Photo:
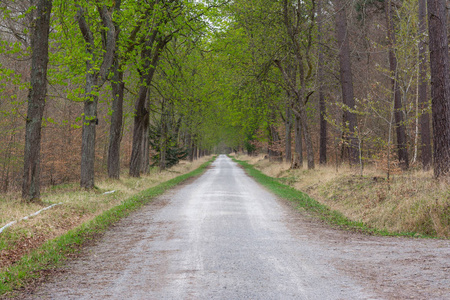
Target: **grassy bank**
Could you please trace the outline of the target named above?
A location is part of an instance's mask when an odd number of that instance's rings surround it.
[[[243,166],[248,173],[279,196],[294,202],[301,209],[306,210],[318,216],[327,222],[338,226],[380,235],[397,235],[421,237],[438,237],[445,238],[450,236],[449,220],[450,216],[450,194],[449,187],[443,182],[439,182],[432,179],[431,174],[424,173],[418,178],[411,175],[396,176],[391,182],[387,183],[380,173],[373,171],[362,177],[354,174],[350,169],[342,169],[338,171],[329,167],[319,167],[314,170],[290,170],[288,164],[272,162],[262,157],[239,156],[237,161]]]
[[[117,203],[117,199],[112,201],[113,197],[121,197],[119,192],[107,194],[102,193],[97,195],[97,199],[91,195],[82,199],[76,199],[73,194],[78,195],[78,192],[69,192],[72,196],[63,196],[64,192],[56,193],[53,197],[64,197],[74,199],[76,209],[63,204],[54,208],[49,215],[64,214],[56,223],[48,220],[49,216],[45,214],[17,224],[20,226],[13,226],[2,233],[0,248],[3,253],[13,251],[19,247],[28,246],[31,250],[12,263],[6,264],[0,269],[0,295],[5,295],[25,285],[32,280],[42,275],[45,271],[53,268],[62,262],[70,254],[77,251],[84,243],[105,230],[111,225],[167,190],[192,177],[200,175],[214,159],[214,157],[200,165],[190,165],[189,169],[196,167],[193,171],[183,174],[149,188],[143,190],[132,196],[124,198]],[[23,237],[29,235],[35,235],[33,227],[39,223],[44,231],[47,226],[47,234],[43,233],[39,235],[45,239],[41,244],[36,243],[24,244]],[[65,217],[68,224],[65,228],[51,229],[59,223],[63,222]],[[148,185],[148,182],[141,182],[142,186]],[[47,238],[59,234],[56,238],[50,239]],[[79,214],[83,211],[87,212],[85,216]],[[106,206],[109,197],[111,204]],[[75,216],[70,216],[69,213],[75,213]],[[148,177],[146,181],[151,181]],[[122,195],[127,193],[122,191]],[[112,183],[104,183],[111,185]]]

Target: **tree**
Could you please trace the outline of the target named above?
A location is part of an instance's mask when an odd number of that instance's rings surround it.
[[[323,24],[324,20],[323,16],[322,5],[323,0],[318,0],[317,14],[318,48],[318,64],[317,77],[319,93],[319,107],[320,129],[319,161],[322,165],[327,163],[327,131],[326,110],[326,106],[323,88],[324,74],[323,67],[324,63],[323,46],[322,47]]]
[[[111,71],[112,75],[110,82],[113,101],[111,107],[111,122],[110,127],[107,165],[109,178],[119,179],[120,175],[120,145],[122,138],[124,91],[125,90],[124,73],[125,65],[130,63],[133,59],[132,53],[138,45],[138,39],[142,39],[141,35],[144,27],[144,22],[148,12],[152,9],[152,6],[145,8],[141,5],[136,9],[128,9],[126,16],[121,8],[122,1],[116,1],[117,20],[113,20],[116,33],[116,47],[114,53],[114,60]],[[130,19],[135,19],[139,16],[133,11],[139,11],[144,9],[144,13],[134,26],[125,26],[130,23]],[[129,33],[124,35],[125,27],[129,27],[133,29]]]
[[[355,108],[355,103],[353,87],[353,78],[351,66],[349,40],[349,35],[347,29],[347,24],[346,5],[345,0],[336,0],[336,14],[335,18],[336,24],[336,33],[339,51],[340,81],[342,96],[344,106],[344,116],[343,120],[344,130],[344,140],[348,142],[349,159],[351,164],[355,164],[358,163],[358,142],[355,134],[355,130],[357,125],[356,114],[351,111]]]
[[[397,137],[397,146],[398,158],[402,169],[407,170],[409,167],[409,161],[406,137],[406,128],[403,117],[401,96],[401,92],[399,86],[399,74],[398,70],[397,59],[394,48],[396,44],[395,33],[391,8],[391,1],[389,0],[385,2],[385,10],[387,26],[387,32],[389,44],[389,52],[388,50],[391,82],[394,99],[394,107],[395,125]]]
[[[446,175],[450,172],[450,72],[448,47],[447,26],[446,1],[442,0],[427,0],[430,59],[431,81],[432,109],[434,152],[434,174],[436,178]]]
[[[315,1],[305,3],[298,1],[294,4],[287,0],[284,0],[282,9],[283,15],[283,21],[290,43],[297,67],[299,79],[299,87],[297,87],[297,82],[292,80],[280,60],[275,60],[276,65],[280,70],[287,86],[293,96],[291,100],[291,106],[294,113],[300,120],[307,153],[307,157],[308,169],[314,169],[315,165],[314,160],[314,154],[310,129],[307,119],[307,115],[306,106],[310,97],[314,91],[308,88],[308,83],[312,80],[313,68],[311,53],[314,38],[313,31],[315,24]]]
[[[419,6],[418,10],[419,20],[419,62],[418,97],[419,107],[421,111],[420,119],[421,129],[421,156],[422,166],[424,170],[429,170],[432,164],[431,136],[430,129],[430,123],[428,109],[428,101],[427,88],[428,84],[427,73],[427,66],[426,49],[425,36],[427,23],[426,22],[426,0],[419,0]]]
[[[291,162],[292,154],[291,147],[292,149],[292,141],[291,137],[292,125],[292,121],[291,110],[289,106],[286,106],[285,125],[285,158],[286,162]]]
[[[112,21],[112,11],[107,8],[106,4],[97,3],[98,14],[101,20],[96,25],[102,24],[97,29],[97,33],[101,35],[102,43],[102,47],[100,51],[96,47],[96,39],[92,27],[94,25],[87,22],[93,19],[86,17],[90,13],[88,4],[82,5],[77,2],[75,4],[77,11],[77,20],[79,28],[85,43],[86,57],[85,56],[86,71],[85,94],[83,120],[82,143],[81,170],[81,175],[80,186],[88,189],[94,187],[95,139],[96,141],[96,126],[98,123],[97,111],[99,87],[103,85],[107,79],[109,70],[113,62],[116,39],[115,27]]]
[[[22,197],[29,201],[40,199],[40,161],[41,139],[41,127],[47,92],[47,70],[49,58],[48,54],[50,21],[52,6],[52,0],[38,0],[33,18],[31,40],[32,57],[30,87],[28,98],[28,109],[26,121],[25,149],[24,156],[24,168],[22,190]]]
[[[132,152],[130,162],[130,169],[129,174],[133,177],[139,177],[141,172],[142,166],[143,154],[147,145],[144,144],[145,139],[144,138],[149,126],[149,112],[146,106],[147,102],[148,91],[154,75],[161,53],[165,46],[170,41],[171,36],[162,37],[157,28],[155,28],[152,33],[151,38],[146,41],[142,50],[141,51],[141,58],[143,62],[141,71],[140,84],[138,96],[135,103],[135,111],[133,135],[133,141]]]

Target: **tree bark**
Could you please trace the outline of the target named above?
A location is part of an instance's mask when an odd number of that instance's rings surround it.
[[[300,119],[299,117],[295,115],[295,126],[294,124],[295,130],[295,149],[293,163],[291,168],[294,169],[302,168],[303,166],[303,159],[302,138],[302,131]]]
[[[145,131],[145,118],[148,113],[147,109],[145,107],[145,103],[147,95],[148,90],[147,86],[143,85],[141,85],[135,107],[134,126],[133,131],[132,152],[130,162],[130,169],[129,174],[133,177],[139,177],[140,175],[142,160],[142,145],[143,135]]]
[[[161,127],[160,148],[160,156],[159,167],[160,171],[162,171],[166,169],[166,163],[167,137],[167,122],[165,112],[163,107],[161,118]]]
[[[291,110],[289,106],[290,105],[286,105],[286,110],[285,129],[285,160],[290,163],[292,158],[292,149],[291,151],[292,143],[291,133],[292,125],[292,121]]]
[[[95,144],[96,134],[96,126],[98,121],[97,116],[97,111],[98,97],[96,93],[98,84],[98,75],[88,72],[86,76],[86,84],[85,88],[86,94],[86,99],[84,102],[84,113],[82,133],[82,146],[81,169],[81,181],[80,183],[81,187],[89,189],[94,187]],[[89,65],[88,70],[90,70],[94,67],[89,63],[86,63]]]
[[[433,126],[434,154],[434,174],[436,178],[446,175],[450,172],[450,73],[448,48],[447,25],[446,4],[445,0],[427,0],[428,19],[431,79],[432,112]]]
[[[149,174],[150,172],[150,149],[149,138],[150,130],[149,126],[150,122],[150,114],[148,113],[145,118],[144,121],[144,133],[142,139],[142,155],[141,172],[144,174]],[[149,111],[149,108],[147,108],[147,111]],[[148,98],[147,101],[148,103]]]
[[[430,131],[430,119],[428,111],[428,100],[427,89],[428,85],[427,72],[426,44],[424,38],[426,31],[427,22],[426,21],[426,0],[419,0],[419,34],[420,38],[419,43],[419,85],[418,87],[419,107],[421,111],[420,119],[421,137],[421,156],[422,166],[425,171],[429,170],[432,164],[431,134]]]
[[[347,29],[347,25],[345,1],[341,0],[336,0],[336,32],[339,51],[340,76],[343,104],[347,106],[347,107],[344,111],[343,125],[345,134],[344,139],[349,143],[349,159],[351,164],[358,164],[358,142],[355,136],[355,130],[357,123],[356,114],[348,110],[350,109],[354,109],[355,106],[351,65],[349,41]]]
[[[269,133],[269,159],[272,160],[278,161],[282,161],[282,152],[275,150],[279,147],[278,143],[280,142],[280,138],[277,129],[274,125],[275,123],[276,125],[276,119],[275,112],[273,108],[271,108],[270,119],[270,123],[268,127]]]
[[[31,77],[30,82],[31,86],[28,96],[28,108],[26,122],[26,128],[24,158],[24,168],[22,190],[22,197],[29,201],[40,199],[40,161],[41,139],[41,125],[44,112],[47,89],[47,70],[49,58],[48,55],[49,33],[52,4],[52,0],[39,0],[36,6],[35,17],[32,26],[31,46],[32,50]]]
[[[312,139],[310,133],[309,126],[307,122],[307,117],[306,108],[302,108],[298,112],[294,111],[295,112],[297,117],[299,117],[301,125],[303,136],[305,143],[307,155],[307,161],[308,169],[314,169],[315,166],[314,161],[314,154],[313,150]]]
[[[401,92],[399,86],[399,77],[397,68],[398,66],[397,60],[394,48],[396,44],[395,32],[391,10],[391,0],[385,2],[385,10],[387,26],[387,30],[389,45],[389,49],[388,53],[389,59],[390,73],[392,90],[394,97],[394,110],[395,126],[397,138],[397,150],[400,166],[403,170],[407,170],[409,167],[409,160],[406,135],[406,128],[403,117],[401,96]]]
[[[122,131],[123,117],[124,84],[123,79],[123,72],[119,70],[119,64],[117,58],[116,59],[113,68],[114,74],[111,83],[113,101],[112,106],[112,113],[111,118],[110,133],[108,153],[108,160],[107,164],[108,170],[108,174],[109,178],[119,179],[120,175],[120,147]]]
[[[146,106],[148,91],[155,73],[160,54],[169,40],[160,40],[156,41],[156,36],[159,33],[155,30],[151,38],[146,43],[142,51],[141,56],[144,62],[141,72],[140,87],[139,94],[135,104],[135,111],[133,135],[132,152],[130,162],[130,169],[129,174],[133,177],[139,177],[142,170],[144,136],[147,131],[149,123],[149,113]],[[154,46],[155,41],[158,45]]]
[[[324,79],[323,73],[323,63],[324,59],[322,43],[322,25],[323,19],[322,4],[322,0],[318,0],[318,5],[317,12],[318,16],[317,20],[318,28],[318,68],[317,72],[319,89],[319,104],[320,126],[320,134],[319,157],[319,163],[323,165],[327,163],[327,122],[325,118],[326,114],[326,107],[324,93],[323,89],[324,89],[323,83]]]
[[[120,145],[122,137],[123,111],[124,92],[125,84],[123,80],[123,72],[120,68],[119,50],[116,43],[113,56],[112,71],[113,75],[110,82],[112,91],[112,98],[113,98],[109,141],[107,162],[108,178],[119,179],[120,177]],[[116,34],[116,39],[118,39],[120,34],[120,25],[115,23],[114,25]],[[117,0],[115,10],[118,11],[121,9],[121,1]]]
[[[90,56],[86,61],[86,72],[85,95],[82,136],[80,182],[80,187],[89,189],[94,187],[95,167],[95,150],[96,126],[98,123],[97,113],[98,93],[99,86],[105,82],[109,70],[114,60],[114,52],[116,45],[115,27],[112,21],[112,17],[105,6],[99,8],[99,13],[104,27],[107,28],[102,36],[104,48],[104,53],[101,66],[99,71],[96,70],[96,63],[97,58],[95,48],[95,39],[89,24],[87,23],[84,10],[80,5],[76,4],[78,10],[77,15],[77,19],[79,27],[86,45],[86,53]],[[99,76],[103,82],[100,83]]]

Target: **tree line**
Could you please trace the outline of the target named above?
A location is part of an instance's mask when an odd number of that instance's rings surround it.
[[[420,165],[425,171],[433,167],[435,178],[449,173],[450,163],[448,74],[448,17],[445,1],[407,0],[403,1],[383,0],[368,1],[364,0],[350,1],[343,0],[277,1],[258,0],[254,1],[235,1],[228,11],[233,20],[223,40],[239,38],[241,46],[248,55],[240,66],[247,73],[240,78],[251,94],[259,93],[266,100],[265,109],[260,116],[262,121],[248,132],[251,142],[247,143],[250,153],[256,146],[261,147],[257,140],[264,136],[268,144],[269,156],[291,162],[293,168],[300,167],[305,153],[308,168],[314,168],[316,160],[325,165],[331,158],[335,162],[347,161],[352,165],[361,167],[368,162],[381,162],[389,170],[405,171]],[[245,104],[251,112],[254,101],[250,96]]]
[[[355,1],[337,0],[222,1],[160,0],[133,1],[117,0],[7,0],[0,3],[0,109],[2,116],[0,171],[3,192],[15,188],[20,181],[23,198],[31,201],[40,197],[40,183],[55,184],[79,178],[81,187],[89,189],[95,186],[95,175],[102,172],[117,180],[125,165],[130,176],[138,177],[153,165],[163,169],[186,157],[192,159],[208,152],[245,148],[250,154],[257,149],[267,151],[270,158],[290,161],[293,168],[302,167],[305,156],[308,169],[317,164],[346,162],[362,168],[365,163],[380,163],[388,169],[408,170],[419,165],[426,170],[433,167],[435,178],[448,174],[450,166],[450,78],[448,56],[448,18],[444,0],[359,0]]]
[[[178,67],[169,65],[177,56],[176,52],[189,53],[195,51],[208,23],[205,17],[223,4],[219,1],[131,1],[100,0],[96,1],[21,0],[2,1],[0,8],[2,26],[1,37],[3,108],[5,119],[18,119],[16,128],[8,135],[15,137],[22,117],[25,121],[22,192],[23,198],[31,201],[40,198],[42,130],[50,124],[55,128],[66,127],[70,132],[61,154],[70,153],[74,143],[79,143],[80,186],[89,189],[94,187],[98,148],[96,144],[99,124],[99,105],[108,112],[104,118],[110,129],[102,128],[104,135],[109,130],[109,138],[105,158],[108,176],[116,179],[120,177],[121,157],[121,142],[124,136],[124,105],[128,105],[128,127],[132,133],[130,138],[129,169],[130,176],[137,177],[150,170],[150,156],[158,157],[157,165],[162,169],[187,155],[192,159],[212,150],[210,145],[203,145],[198,130],[193,126],[187,126],[186,122],[199,122],[201,118],[201,104],[174,94],[174,88],[161,89],[164,80],[173,80],[166,73],[180,73]],[[73,103],[82,103],[83,109],[75,118],[50,113],[59,105],[69,106]],[[28,90],[25,114],[24,103],[14,89]],[[197,109],[197,114],[191,115],[184,109]],[[152,154],[150,144],[160,150]],[[81,134],[73,141],[73,136],[81,130]],[[12,75],[17,78],[15,82],[11,82]],[[51,140],[59,137],[48,135]],[[50,116],[44,117],[45,111]]]

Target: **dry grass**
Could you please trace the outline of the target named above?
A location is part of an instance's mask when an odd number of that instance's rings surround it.
[[[168,170],[162,172],[154,171],[149,175],[138,178],[132,178],[124,174],[120,180],[104,180],[97,182],[97,190],[88,191],[78,188],[78,184],[62,185],[47,189],[42,195],[42,203],[36,204],[29,204],[22,202],[18,194],[9,194],[0,199],[0,228],[12,221],[20,219],[54,203],[63,203],[55,207],[27,220],[20,221],[0,234],[0,268],[6,267],[47,240],[54,238],[108,210],[133,195],[143,190],[150,188],[180,175],[185,174],[197,168],[212,157],[205,157],[192,163],[184,161]],[[114,193],[105,194],[105,192],[114,190]]]
[[[238,159],[247,161],[267,175],[277,178],[299,190],[307,193],[320,202],[340,212],[353,221],[362,221],[368,225],[380,229],[385,229],[391,232],[413,232],[445,238],[450,238],[450,183],[448,179],[438,181],[433,179],[432,172],[413,171],[400,175],[395,175],[390,182],[386,181],[384,171],[373,168],[365,168],[363,177],[359,176],[359,171],[348,167],[340,167],[337,172],[335,167],[327,166],[319,166],[312,170],[307,170],[305,165],[302,170],[289,170],[290,165],[286,163],[271,162],[263,156],[251,157],[241,155]]]

